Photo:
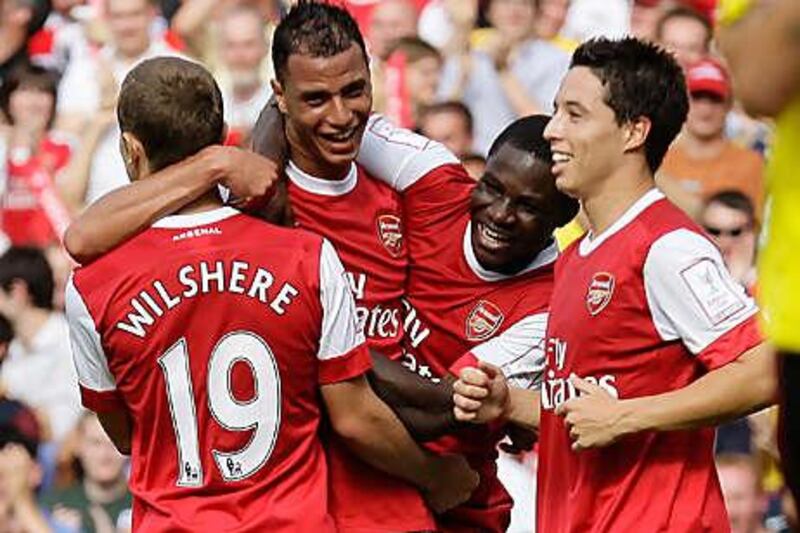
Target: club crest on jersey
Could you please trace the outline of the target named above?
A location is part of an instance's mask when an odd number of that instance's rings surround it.
[[[609,303],[613,295],[615,284],[615,280],[612,274],[605,272],[594,273],[589,286],[586,297],[586,303],[587,309],[592,316],[598,315]]]
[[[381,242],[388,252],[394,257],[399,257],[402,251],[403,241],[402,220],[398,215],[391,213],[386,213],[378,216],[376,220],[377,231]]]
[[[488,339],[498,330],[504,319],[502,312],[496,305],[488,301],[481,300],[469,314],[466,321],[466,336],[469,341],[482,341]]]

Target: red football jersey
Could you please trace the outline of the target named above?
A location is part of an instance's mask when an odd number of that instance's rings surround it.
[[[668,531],[673,532],[730,531],[713,459],[714,429],[667,432],[648,432],[627,436],[611,446],[576,453],[571,450],[571,440],[562,418],[554,414],[556,407],[577,394],[568,379],[572,373],[598,384],[611,395],[622,399],[654,395],[683,388],[708,372],[725,365],[762,341],[756,322],[757,307],[726,271],[720,252],[693,222],[654,189],[643,196],[605,232],[593,238],[589,235],[566,250],[557,264],[549,324],[546,368],[542,387],[537,519],[538,528],[549,533],[582,532]]]
[[[55,189],[54,176],[66,166],[71,154],[71,146],[52,135],[43,139],[36,153],[19,154],[19,150],[11,150],[6,161],[0,163],[5,164],[7,169],[6,190],[3,196],[1,215],[2,219],[2,229],[14,245],[46,246],[60,240],[61,235],[69,221],[69,216]]]
[[[133,419],[131,490],[134,496],[134,528],[138,531],[334,531],[334,523],[327,511],[327,468],[318,434],[320,411],[318,386],[361,376],[370,366],[364,339],[357,325],[353,300],[340,262],[330,243],[308,232],[274,227],[226,207],[202,213],[166,217],[143,233],[75,273],[67,288],[67,313],[84,406],[97,411],[125,408]]]
[[[516,275],[508,276],[484,269],[477,260],[472,246],[469,207],[471,194],[475,184],[452,154],[440,144],[395,126],[381,116],[373,116],[365,136],[358,160],[375,176],[379,176],[403,194],[409,262],[404,365],[425,377],[436,380],[449,373],[456,375],[463,366],[476,364],[476,359],[483,359],[500,367],[514,385],[532,387],[540,376],[544,361],[544,343],[550,295],[553,284],[553,266],[558,254],[555,243],[539,254],[533,262]],[[481,474],[481,483],[469,502],[446,514],[438,522],[441,529],[455,531],[473,530],[505,532],[510,516],[511,500],[496,476],[496,446],[503,433],[477,426],[429,444],[431,448],[443,453],[464,453]]]
[[[367,175],[361,167],[354,163],[349,174],[342,180],[326,180],[307,175],[291,162],[286,169],[289,180],[289,195],[297,224],[325,237],[334,244],[341,257],[356,303],[357,313],[369,346],[394,359],[401,355],[402,325],[402,297],[406,282],[407,260],[400,198],[391,188]],[[326,450],[329,460],[331,487],[330,497],[332,513],[340,530],[355,532],[410,531],[434,529],[434,522],[417,489],[409,484],[373,468],[357,458],[334,435],[329,435]]]

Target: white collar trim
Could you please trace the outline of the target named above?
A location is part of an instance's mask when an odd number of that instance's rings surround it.
[[[554,238],[552,243],[544,249],[522,270],[514,274],[504,274],[484,268],[478,260],[475,254],[471,238],[471,221],[469,221],[464,232],[463,245],[463,249],[464,257],[468,265],[475,275],[484,281],[491,282],[501,281],[523,275],[553,263],[557,260],[559,254],[557,244]]]
[[[215,223],[239,214],[239,211],[231,207],[226,206],[211,210],[197,213],[178,215],[171,215],[160,219],[154,223],[152,227],[166,229],[183,228],[199,226]]]
[[[643,195],[635,202],[610,226],[602,233],[594,238],[590,230],[580,242],[578,251],[581,256],[586,256],[595,250],[613,235],[617,233],[634,220],[646,209],[656,202],[664,198],[664,194],[656,188],[652,188]]]
[[[291,182],[300,188],[308,192],[325,196],[341,196],[350,192],[356,187],[358,179],[357,169],[355,163],[351,163],[351,167],[347,175],[342,180],[329,180],[317,178],[303,171],[296,166],[294,162],[290,161],[286,169],[286,172]]]

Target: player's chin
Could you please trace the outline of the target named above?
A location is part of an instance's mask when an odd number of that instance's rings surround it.
[[[487,246],[479,242],[475,249],[475,255],[481,265],[488,270],[495,271],[503,271],[510,261],[511,254],[510,247],[506,246]]]

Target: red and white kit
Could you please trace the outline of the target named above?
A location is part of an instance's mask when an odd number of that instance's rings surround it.
[[[475,185],[456,158],[442,145],[404,129],[397,128],[381,116],[373,116],[370,121],[358,159],[373,175],[384,180],[403,195],[410,268],[408,281],[404,363],[409,369],[436,381],[449,373],[457,375],[462,367],[475,364],[478,358],[499,366],[514,385],[528,388],[538,382],[544,363],[544,339],[549,301],[553,283],[553,266],[558,254],[555,242],[518,274],[509,276],[486,270],[478,262],[472,247],[469,209],[471,193]],[[510,517],[511,500],[496,475],[496,445],[502,436],[502,432],[476,427],[431,443],[431,448],[442,453],[463,453],[481,473],[481,483],[469,502],[440,517],[437,525],[445,531],[505,531]]]
[[[328,512],[327,464],[318,435],[320,412],[318,386],[351,379],[364,373],[371,364],[355,315],[354,304],[340,261],[330,243],[308,232],[274,227],[227,207],[197,214],[170,216],[85,268],[78,269],[68,284],[66,306],[84,406],[99,412],[126,408],[133,420],[131,489],[134,496],[134,528],[138,531],[334,531],[334,523]]]
[[[566,250],[557,264],[548,333],[547,364],[541,390],[542,405],[538,489],[538,528],[549,533],[588,532],[668,531],[673,532],[730,531],[715,470],[713,456],[714,429],[657,433],[649,432],[627,436],[611,446],[575,453],[562,418],[554,414],[556,407],[577,394],[568,379],[572,373],[597,384],[613,396],[624,399],[658,394],[683,388],[706,373],[726,365],[762,341],[757,325],[755,304],[727,272],[719,251],[693,222],[654,189],[643,196],[605,232],[593,238],[588,236]]]
[[[308,175],[290,162],[287,168],[289,183],[288,191],[295,218],[299,225],[330,240],[340,254],[356,303],[357,313],[369,346],[394,359],[401,356],[402,326],[402,298],[406,283],[407,257],[400,197],[391,188],[369,176],[361,166],[353,164],[347,176],[341,180],[327,180]],[[340,530],[364,533],[429,530],[434,528],[433,518],[416,487],[375,469],[353,455],[340,440],[328,432],[326,446],[329,461],[331,486],[330,497],[332,513]]]

